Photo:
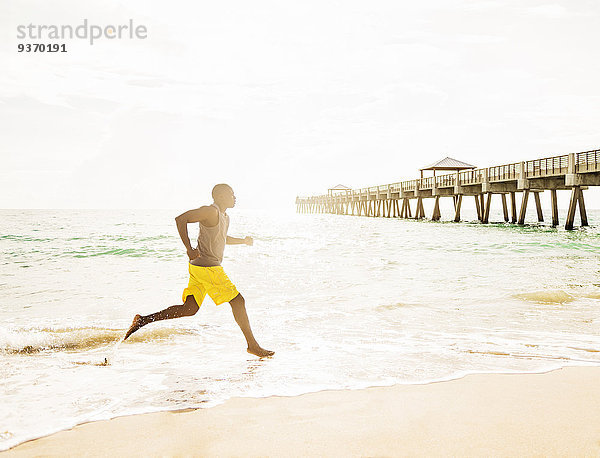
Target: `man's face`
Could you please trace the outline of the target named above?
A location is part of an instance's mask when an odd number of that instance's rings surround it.
[[[234,192],[231,188],[229,188],[223,192],[223,198],[224,202],[227,207],[228,208],[232,208],[235,206],[236,198]]]

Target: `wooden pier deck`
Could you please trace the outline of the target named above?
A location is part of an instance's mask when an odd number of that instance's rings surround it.
[[[451,173],[359,189],[351,189],[332,192],[326,195],[296,198],[297,213],[328,213],[376,217],[425,218],[423,199],[434,198],[434,206],[431,220],[436,221],[441,219],[439,203],[441,197],[452,197],[454,204],[454,221],[460,222],[463,197],[473,196],[475,203],[480,223],[488,223],[493,194],[500,196],[505,221],[524,225],[529,196],[533,194],[539,222],[544,220],[539,193],[550,191],[552,215],[552,226],[559,226],[557,191],[566,190],[572,192],[565,222],[565,229],[572,231],[576,213],[578,208],[582,226],[588,225],[583,192],[590,186],[600,186],[600,149],[589,151],[562,155],[490,167]],[[520,208],[517,208],[516,193],[522,193]],[[410,204],[415,199],[416,205]]]

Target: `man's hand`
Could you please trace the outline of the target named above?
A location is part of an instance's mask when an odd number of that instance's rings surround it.
[[[198,209],[188,211],[180,215],[175,218],[178,232],[185,247],[190,261],[195,259],[200,256],[199,250],[191,247],[187,229],[188,223],[201,222],[203,225],[212,227],[218,223],[218,210],[213,206],[205,206]]]
[[[250,236],[246,236],[244,240],[244,243],[249,246],[252,246],[253,244],[253,238]]]
[[[189,258],[190,261],[200,256],[200,253],[198,249],[196,248],[190,248],[188,249],[187,250],[187,254]]]

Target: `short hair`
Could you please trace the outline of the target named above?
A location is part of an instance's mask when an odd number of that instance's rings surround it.
[[[212,195],[213,199],[217,199],[217,196],[226,190],[231,190],[232,192],[232,189],[230,185],[224,183],[220,183],[220,184],[215,185],[212,190]]]

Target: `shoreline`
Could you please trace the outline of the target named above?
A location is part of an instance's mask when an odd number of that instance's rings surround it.
[[[109,454],[156,455],[251,456],[280,456],[325,455],[330,456],[389,455],[600,455],[600,366],[569,366],[542,373],[509,373],[469,374],[455,379],[418,384],[400,384],[359,389],[327,390],[293,396],[272,396],[264,398],[232,398],[214,407],[138,414],[85,423],[41,438],[29,440],[1,453],[7,456],[57,456],[72,455],[105,456]]]
[[[472,375],[526,375],[545,374],[569,367],[600,367],[591,363],[583,365],[568,365],[535,370],[530,372],[502,370],[485,372],[475,371],[463,371],[439,378],[413,382],[394,382],[387,384],[345,387],[339,388],[325,388],[290,394],[272,394],[261,396],[234,396],[208,404],[202,407],[163,408],[155,410],[140,410],[132,412],[120,413],[102,418],[83,420],[43,434],[24,439],[20,442],[4,449],[0,449],[0,454],[10,451],[24,444],[46,438],[65,431],[70,431],[77,427],[88,424],[114,420],[125,417],[133,417],[151,414],[188,412],[210,409],[220,406],[233,399],[249,399],[290,398],[324,392],[332,392],[347,391],[351,392],[377,388],[388,388],[398,386],[422,386],[459,380]]]

